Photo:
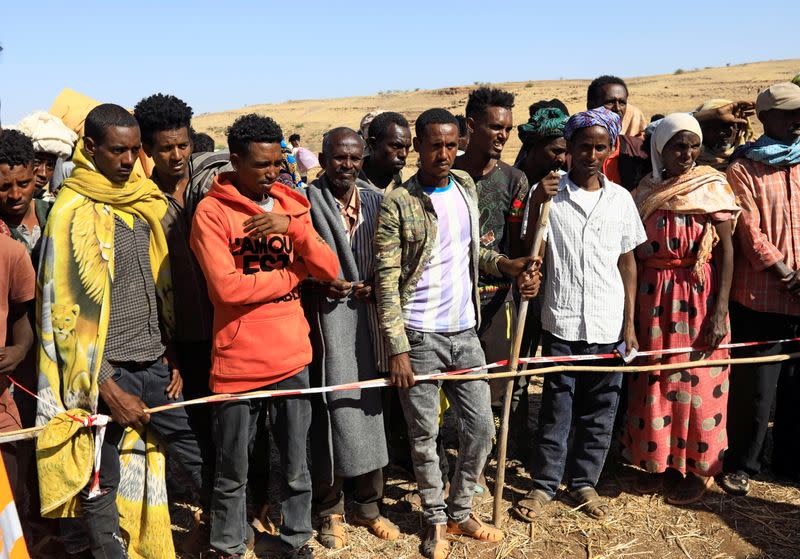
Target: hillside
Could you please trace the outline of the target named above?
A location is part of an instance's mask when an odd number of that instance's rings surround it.
[[[280,123],[286,135],[296,132],[302,135],[303,144],[315,151],[320,150],[322,133],[333,127],[342,125],[356,128],[365,113],[376,110],[392,110],[403,113],[412,122],[423,111],[432,107],[444,107],[455,113],[463,113],[468,94],[476,85],[426,90],[413,90],[368,96],[331,99],[292,100],[283,103],[255,105],[229,111],[198,115],[193,122],[197,130],[209,133],[219,145],[225,145],[225,130],[238,115],[254,112],[270,116]],[[651,114],[693,109],[706,100],[711,98],[754,99],[759,91],[772,83],[789,80],[800,71],[800,59],[743,64],[735,66],[682,71],[682,73],[626,78],[630,94],[629,101],[640,108],[648,118]],[[538,99],[560,98],[572,112],[585,109],[586,88],[590,80],[559,80],[499,83],[491,85],[514,92],[517,99],[514,114],[515,125],[527,121],[527,106]],[[517,135],[513,134],[504,153],[504,160],[513,159],[520,145]],[[411,154],[409,164],[416,158]]]

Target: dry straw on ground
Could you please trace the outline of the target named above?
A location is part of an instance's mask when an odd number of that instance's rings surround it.
[[[610,456],[598,490],[608,501],[610,512],[606,520],[596,521],[558,500],[549,504],[541,518],[532,524],[523,523],[510,515],[505,521],[506,539],[498,544],[483,544],[464,538],[453,538],[451,557],[455,559],[531,559],[536,558],[569,559],[656,558],[661,559],[796,559],[800,554],[800,486],[776,481],[767,473],[752,484],[753,488],[747,497],[730,497],[714,485],[699,504],[681,507],[666,504],[662,496],[641,496],[633,492],[633,484],[639,471],[622,464],[616,449]],[[387,481],[385,514],[401,527],[402,536],[397,542],[384,542],[376,539],[363,528],[347,527],[349,542],[343,550],[329,551],[312,541],[316,557],[344,559],[400,559],[420,557],[418,549],[424,529],[421,513],[411,508],[403,498],[413,487],[397,469],[390,469]],[[504,502],[506,511],[530,489],[530,477],[519,464],[512,462],[507,472]],[[541,391],[541,380],[534,378],[529,394],[532,422],[537,417]],[[445,442],[454,463],[457,438],[452,417],[448,417],[445,426]],[[182,527],[191,525],[191,518],[183,505],[176,503],[174,521]],[[476,507],[478,514],[486,521],[491,520],[492,500],[487,496]],[[277,505],[278,492],[272,483],[273,520],[278,521]],[[489,484],[492,489],[496,464],[493,458],[487,470]],[[275,545],[265,543],[266,552],[258,557],[270,557]],[[181,543],[184,528],[175,527],[176,542]],[[273,455],[272,468],[279,469],[277,457]],[[198,556],[186,554],[181,559]]]

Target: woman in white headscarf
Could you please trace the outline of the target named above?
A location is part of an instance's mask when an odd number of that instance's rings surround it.
[[[696,118],[684,113],[674,113],[659,121],[651,137],[652,174],[645,178],[633,193],[648,235],[648,241],[635,249],[640,268],[637,307],[637,335],[643,351],[693,346],[696,352],[657,358],[664,363],[684,362],[706,355],[713,359],[728,358],[728,351],[717,347],[729,340],[728,299],[733,270],[732,234],[740,209],[724,175],[708,166],[695,166],[702,147],[702,132]],[[662,491],[665,472],[678,480],[667,494],[667,501],[674,504],[688,504],[699,500],[715,475],[721,471],[723,453],[727,446],[726,417],[728,382],[727,366],[636,374],[630,378],[625,453],[632,463],[646,471],[636,485],[638,492],[649,493]]]

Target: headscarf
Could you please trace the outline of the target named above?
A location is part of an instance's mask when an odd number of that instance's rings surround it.
[[[523,146],[529,146],[532,142],[543,139],[556,138],[563,137],[565,125],[569,117],[559,108],[546,107],[538,109],[529,119],[527,123],[518,126],[518,134]]]
[[[728,159],[737,147],[753,139],[754,133],[749,118],[745,117],[748,123],[743,127],[737,127],[737,131],[730,148],[720,152],[715,152],[707,147],[704,148],[697,160],[698,165],[704,164],[709,165],[720,171],[724,171],[728,164]],[[723,99],[710,99],[695,109],[695,112],[720,108],[733,103],[733,100]]]
[[[651,138],[651,157],[653,165],[652,174],[644,178],[638,188],[632,193],[643,222],[659,208],[680,214],[703,215],[723,212],[730,214],[735,226],[736,221],[741,211],[732,190],[723,174],[709,166],[697,166],[680,176],[663,179],[661,173],[663,165],[662,150],[669,140],[681,131],[689,131],[698,135],[702,142],[702,133],[698,122],[694,117],[686,113],[673,113],[657,122]],[[705,223],[699,243],[696,260],[693,265],[692,277],[701,284],[705,282],[705,265],[710,258],[713,248],[719,240],[710,220]]]
[[[600,126],[604,128],[608,131],[611,147],[616,146],[617,141],[621,128],[621,120],[618,114],[603,107],[589,110],[575,114],[569,118],[564,130],[564,136],[568,141],[580,129],[596,126]]]
[[[78,135],[64,124],[58,117],[43,111],[37,111],[21,119],[15,128],[32,138],[35,152],[42,152],[53,154],[62,159],[68,159],[72,154],[75,145],[78,139]]]
[[[687,131],[695,133],[699,137],[702,143],[703,137],[699,122],[690,114],[686,113],[673,113],[656,122],[650,141],[650,151],[652,166],[652,173],[655,180],[659,182],[662,178],[661,172],[663,168],[663,161],[661,153],[668,141],[678,133],[682,131]]]

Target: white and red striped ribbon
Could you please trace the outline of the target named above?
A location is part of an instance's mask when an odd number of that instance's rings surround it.
[[[328,393],[338,391],[387,387],[391,386],[391,382],[385,377],[371,380],[339,385],[297,389],[259,391],[234,394],[219,394],[204,398],[164,405],[163,408],[174,407],[238,400],[283,397]],[[615,353],[605,354],[519,358],[519,364],[552,364],[572,362],[606,360],[620,357]],[[508,359],[470,368],[415,376],[415,382],[432,380],[472,373],[476,373],[508,365]],[[684,347],[638,352],[637,358],[691,353],[695,352],[706,353],[711,352],[690,347]],[[716,349],[734,349],[800,341],[800,337],[775,340],[721,344]],[[38,396],[19,384],[13,378],[8,377],[13,384],[32,396],[42,401]]]
[[[387,387],[392,386],[390,381],[385,378],[371,380],[332,386],[315,387],[302,389],[272,390],[266,391],[247,392],[239,394],[222,394],[182,403],[175,402],[174,406],[181,406],[237,400],[282,397],[328,393],[338,391]],[[569,362],[605,360],[619,358],[616,353],[606,354],[519,358],[519,364],[553,364]],[[507,359],[476,367],[423,375],[415,375],[415,382],[433,380],[465,374],[476,373],[508,365]],[[794,338],[754,342],[745,342],[722,344],[713,349],[737,349],[756,346],[800,341],[800,337]],[[690,353],[705,351],[689,347],[638,352],[637,358]]]

